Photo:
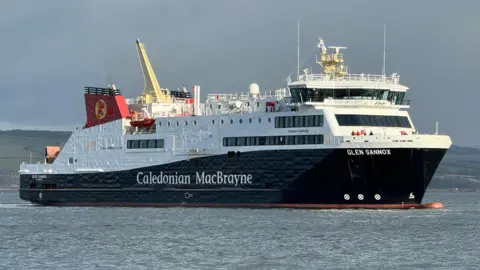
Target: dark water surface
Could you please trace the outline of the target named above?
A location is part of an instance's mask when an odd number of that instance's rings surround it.
[[[480,269],[480,193],[428,193],[424,202],[439,201],[445,205],[445,209],[439,210],[277,210],[174,208],[167,209],[137,208],[65,208],[32,206],[18,199],[18,192],[0,192],[0,269]]]

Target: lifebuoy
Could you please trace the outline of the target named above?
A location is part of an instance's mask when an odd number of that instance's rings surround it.
[[[162,116],[165,116],[166,115],[164,111],[162,114]]]

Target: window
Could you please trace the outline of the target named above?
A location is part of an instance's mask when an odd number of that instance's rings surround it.
[[[275,128],[288,128],[309,127],[322,127],[324,123],[324,120],[323,115],[304,115],[300,116],[283,116],[275,117]]]
[[[348,115],[336,115],[337,122],[341,126],[362,126],[385,127],[396,127],[411,128],[411,125],[407,117],[403,116],[397,116],[375,115]]]
[[[386,100],[390,101],[397,105],[402,103],[405,92],[394,92],[387,89],[345,89],[347,88],[327,89],[305,88],[299,87],[301,88],[290,88],[290,90],[293,102],[297,103],[310,102],[323,102],[325,98],[342,99],[349,99]]]
[[[160,148],[164,148],[164,140],[162,139],[151,139],[149,140],[128,140],[127,143],[127,149],[149,149]]]
[[[247,146],[270,145],[293,145],[322,144],[324,143],[324,139],[323,135],[320,134],[316,135],[303,135],[281,136],[263,136],[241,137],[223,137],[223,146],[227,147],[242,146]]]

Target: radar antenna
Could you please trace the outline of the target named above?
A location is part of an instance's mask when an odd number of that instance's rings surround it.
[[[335,77],[340,77],[348,73],[348,67],[342,64],[344,63],[343,54],[339,51],[342,49],[347,49],[347,47],[335,46],[329,46],[328,49],[333,49],[336,51],[333,53],[328,53],[327,47],[325,45],[323,40],[320,36],[318,39],[319,42],[317,47],[321,49],[320,62],[317,56],[317,64],[323,67],[323,72],[331,75]]]

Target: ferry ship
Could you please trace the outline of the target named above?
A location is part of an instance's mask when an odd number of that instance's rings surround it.
[[[315,75],[308,68],[294,80],[288,79],[286,87],[262,93],[256,83],[251,84],[247,93],[233,94],[208,94],[203,104],[200,98],[200,86],[193,86],[191,93],[184,87],[175,91],[160,87],[146,53],[145,45],[137,39],[136,46],[145,82],[144,92],[135,99],[126,99],[114,85],[105,88],[85,87],[86,125],[75,129],[64,146],[46,146],[45,163],[20,165],[20,198],[39,205],[73,206],[179,207],[317,208],[424,208],[423,197],[438,166],[452,143],[449,136],[436,134],[420,134],[415,128],[407,110],[410,102],[404,98],[408,88],[400,83],[399,75],[351,74],[345,64],[341,47],[326,47],[323,39],[319,38],[320,55],[316,57],[322,71]]]

